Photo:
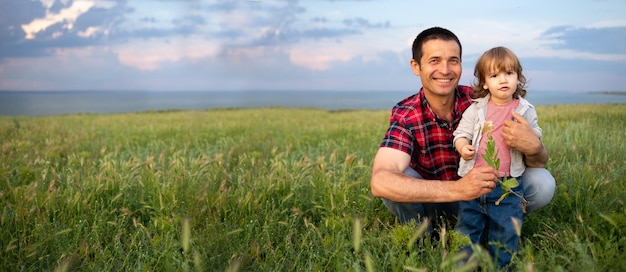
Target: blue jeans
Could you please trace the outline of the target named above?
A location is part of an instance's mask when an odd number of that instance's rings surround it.
[[[469,236],[472,243],[485,246],[490,254],[494,259],[498,267],[504,267],[509,263],[512,257],[512,253],[517,251],[519,238],[513,223],[514,218],[518,219],[519,227],[520,231],[524,215],[522,209],[522,199],[516,195],[511,193],[497,205],[494,203],[499,199],[503,192],[502,187],[498,184],[494,190],[490,193],[471,201],[459,201],[459,207],[458,222],[455,228],[458,231]],[[523,186],[511,189],[519,195],[523,196]],[[464,250],[471,256],[471,247],[467,246]],[[518,181],[522,184],[524,183],[518,177]]]
[[[382,200],[385,205],[398,219],[400,223],[406,223],[412,220],[420,222],[422,218],[427,217],[432,221],[441,217],[448,220],[453,224],[456,224],[456,217],[458,213],[458,203],[402,203],[390,201],[383,198]],[[524,198],[528,201],[527,206],[527,214],[546,205],[551,201],[555,191],[556,185],[554,177],[544,168],[527,168],[522,177],[523,181]],[[404,173],[417,178],[423,179],[416,171],[409,167]],[[433,229],[431,224],[429,231]]]

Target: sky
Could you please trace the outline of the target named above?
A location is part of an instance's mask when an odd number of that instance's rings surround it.
[[[461,84],[471,84],[475,61],[484,51],[496,46],[506,46],[515,52],[523,65],[529,91],[626,91],[623,80],[626,66],[626,0],[477,1],[335,0],[284,1],[208,0],[0,0],[0,90],[153,90],[158,91],[195,90],[202,91],[225,90],[334,90],[393,91],[418,90],[422,83],[410,70],[411,44],[416,35],[427,27],[438,26],[452,30],[459,38],[463,47]]]

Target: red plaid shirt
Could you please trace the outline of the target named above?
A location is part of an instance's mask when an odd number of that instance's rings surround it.
[[[423,178],[433,180],[459,180],[457,170],[460,157],[453,144],[453,132],[458,125],[463,113],[472,103],[470,95],[473,90],[468,86],[457,86],[455,103],[452,115],[452,123],[439,119],[431,109],[422,90],[398,103],[392,110],[390,118],[390,125],[380,146],[397,149],[411,155],[411,161],[410,166],[420,174]]]

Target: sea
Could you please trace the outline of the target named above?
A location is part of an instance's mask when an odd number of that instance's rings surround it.
[[[149,111],[188,110],[204,110],[222,108],[263,108],[272,107],[295,108],[316,108],[330,110],[378,110],[391,109],[396,103],[413,94],[416,91],[0,91],[0,116],[48,116],[72,114],[96,114],[133,113]],[[614,92],[610,93],[590,92],[533,91],[528,93],[526,98],[535,105],[590,104],[622,104],[626,105],[626,92]]]

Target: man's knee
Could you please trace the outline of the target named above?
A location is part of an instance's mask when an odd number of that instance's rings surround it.
[[[404,203],[396,202],[381,198],[381,199],[389,211],[397,217],[399,222],[403,224],[408,222],[415,219],[415,222],[419,222],[424,215],[424,208],[422,204],[414,203]]]
[[[524,196],[528,202],[527,211],[531,212],[545,206],[551,202],[556,188],[556,182],[554,178],[548,170],[544,168],[526,168],[525,172],[523,176]]]

